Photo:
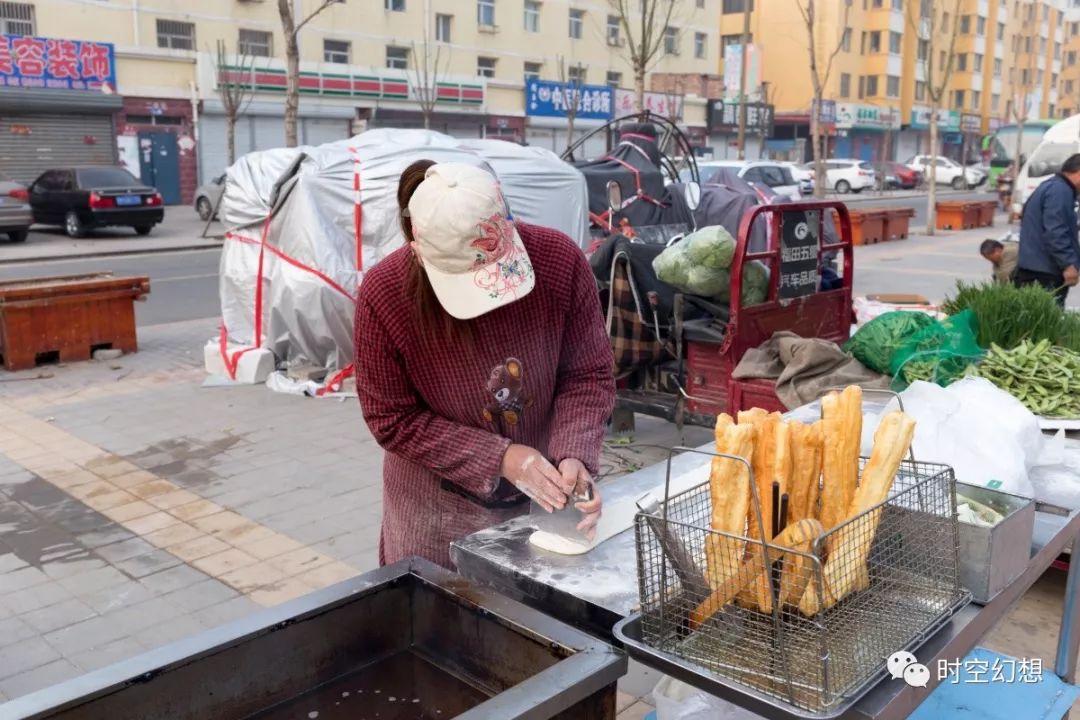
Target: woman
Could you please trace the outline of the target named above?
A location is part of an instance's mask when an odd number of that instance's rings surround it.
[[[407,245],[386,257],[365,276],[358,299],[355,326],[355,367],[359,398],[366,423],[385,453],[383,517],[380,538],[380,564],[387,564],[415,554],[450,568],[449,542],[527,511],[530,496],[547,510],[562,508],[578,482],[590,483],[598,468],[599,452],[614,399],[613,361],[592,272],[581,250],[560,232],[512,221],[494,176],[481,169],[457,163],[436,164],[427,160],[413,163],[401,175],[397,199]],[[591,538],[601,511],[598,492],[592,501],[574,505],[584,515],[578,530]]]

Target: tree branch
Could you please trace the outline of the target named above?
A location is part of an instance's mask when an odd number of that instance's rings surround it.
[[[321,4],[298,24],[297,24],[293,33],[295,35],[309,22],[333,4],[337,4],[344,1],[342,0],[322,0]]]
[[[826,66],[824,76],[821,82],[823,86],[828,84],[834,60],[843,46],[845,37],[849,31],[848,24],[851,7],[850,3],[844,1],[844,8],[842,20],[840,24],[841,33],[840,38],[835,47],[829,55]]]

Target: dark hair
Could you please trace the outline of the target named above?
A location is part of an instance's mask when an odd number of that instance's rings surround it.
[[[416,323],[423,333],[431,337],[449,337],[467,343],[472,342],[471,325],[451,316],[442,307],[415,252],[410,251],[405,283],[406,294],[415,300],[414,310]],[[399,208],[399,222],[407,244],[415,241],[411,220],[406,213],[410,199],[425,178],[427,170],[436,163],[426,158],[412,162],[401,174],[397,191],[397,200]]]
[[[1001,249],[1004,247],[1002,243],[996,240],[988,239],[982,242],[979,250],[980,254],[984,256],[995,250]]]
[[[1067,158],[1060,169],[1063,174],[1071,174],[1080,172],[1080,153],[1076,153]]]

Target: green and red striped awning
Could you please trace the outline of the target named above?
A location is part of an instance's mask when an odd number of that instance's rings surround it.
[[[378,99],[407,100],[412,98],[408,81],[397,78],[389,78],[376,75],[354,75],[338,73],[306,72],[301,71],[299,81],[299,90],[303,94]],[[285,70],[273,68],[242,68],[231,66],[224,69],[221,81],[231,85],[250,85],[258,92],[285,92],[287,83]],[[438,82],[436,91],[437,103],[457,105],[480,105],[484,103],[485,91],[484,85],[472,83]]]

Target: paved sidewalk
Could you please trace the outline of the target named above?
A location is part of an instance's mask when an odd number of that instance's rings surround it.
[[[15,697],[301,595],[375,567],[381,502],[381,452],[365,429],[355,400],[317,400],[274,394],[262,386],[202,387],[201,346],[217,332],[214,321],[194,321],[142,328],[139,353],[106,363],[93,362],[4,374],[0,381],[0,699]],[[641,421],[636,446],[617,446],[605,455],[605,472],[614,476],[657,461],[661,447],[680,441],[667,423]],[[691,428],[687,442],[705,442],[709,431]],[[620,699],[629,707],[637,697]]]
[[[22,695],[326,586],[376,566],[381,497],[381,452],[365,429],[355,400],[317,400],[275,394],[260,386],[204,387],[200,347],[216,333],[216,322],[204,320],[141,328],[139,353],[112,362],[75,364],[0,375],[0,701]],[[1051,571],[1012,612],[1009,623],[993,631],[987,645],[1018,656],[1041,657],[1050,668],[1062,601],[1062,574]],[[610,444],[604,455],[604,472],[613,476],[662,460],[664,447],[707,442],[709,430],[691,427],[681,439],[668,424],[640,417],[635,445]],[[637,667],[620,684],[619,708],[624,719],[643,718],[656,674]]]
[[[104,228],[92,231],[87,237],[76,239],[67,237],[62,228],[34,226],[27,241],[17,244],[4,241],[0,243],[0,264],[96,257],[220,247],[223,240],[212,236],[224,233],[220,223],[212,224],[207,238],[201,237],[205,224],[189,206],[174,206],[166,208],[164,221],[153,229],[150,235],[143,237],[137,235],[129,228]]]

